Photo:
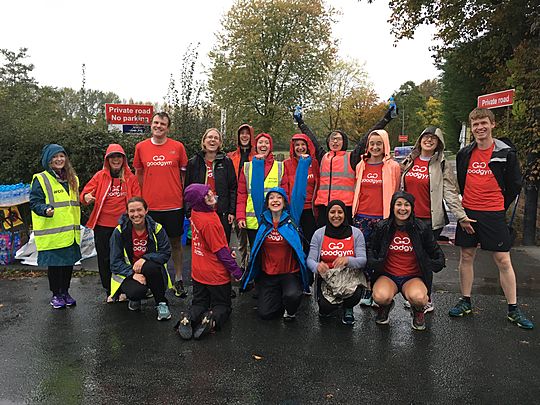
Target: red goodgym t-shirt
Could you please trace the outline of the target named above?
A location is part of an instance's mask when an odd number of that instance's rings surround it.
[[[424,160],[419,157],[417,157],[414,161],[413,165],[408,172],[404,175],[405,190],[415,197],[415,201],[414,212],[416,217],[426,219],[431,219],[429,168],[429,160]]]
[[[364,171],[362,175],[360,192],[359,197],[359,202],[356,214],[383,217],[383,206],[382,173],[383,163],[374,164],[370,164],[366,162]]]
[[[97,225],[107,227],[115,227],[118,225],[118,221],[121,215],[126,212],[127,193],[126,188],[126,183],[121,183],[120,178],[113,178],[109,189],[105,194],[104,199],[99,216],[96,223]]]
[[[138,234],[134,228],[132,228],[132,232],[133,254],[133,263],[142,258],[147,251],[148,239],[148,233],[146,229],[144,230],[142,234]]]
[[[292,273],[299,271],[299,266],[294,256],[293,249],[275,227],[274,227],[264,240],[261,248],[262,250],[262,268],[264,272],[269,275],[274,275]]]
[[[396,230],[393,239],[390,244],[388,250],[385,265],[385,272],[395,276],[403,277],[404,276],[421,276],[421,271],[408,233],[405,231]]]
[[[488,165],[491,157],[494,146],[485,150],[481,150],[476,147],[472,151],[467,172],[462,203],[463,207],[473,210],[482,211],[504,211],[504,198],[502,192],[496,179]]]
[[[215,212],[206,212],[192,211],[191,216],[192,242],[192,278],[200,283],[210,285],[221,285],[229,283],[231,279],[230,274],[222,263],[217,257],[215,253],[224,247],[228,246],[224,231],[218,216]]]
[[[325,235],[323,239],[320,255],[320,261],[321,261],[327,264],[329,268],[333,268],[333,262],[336,258],[341,257],[355,257],[354,244],[354,240],[352,236],[344,239],[337,239],[331,238]]]
[[[164,144],[160,145],[153,144],[151,138],[141,142],[136,145],[135,154],[133,164],[137,171],[143,170],[143,179],[142,196],[146,201],[150,210],[163,211],[183,208],[183,193],[180,175],[180,171],[186,169],[188,161],[184,146],[181,142],[168,138]]]

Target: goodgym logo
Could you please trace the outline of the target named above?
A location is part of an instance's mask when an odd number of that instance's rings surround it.
[[[365,178],[362,179],[362,183],[371,183],[375,184],[382,183],[382,179],[379,179],[378,173],[367,173]]]
[[[428,172],[428,168],[429,167],[425,166],[414,165],[411,169],[411,170],[407,172],[406,177],[414,177],[423,180],[427,179],[429,176]]]
[[[133,251],[146,252],[147,240],[143,239],[139,239],[135,238],[134,240],[133,238]]]
[[[395,236],[392,243],[389,247],[389,249],[399,251],[409,252],[413,251],[413,248],[409,237],[403,237]]]
[[[483,176],[492,174],[492,172],[489,168],[486,162],[479,162],[475,161],[471,163],[471,168],[466,172],[469,174],[477,174]]]
[[[169,166],[173,164],[173,162],[172,161],[168,161],[164,160],[166,159],[164,155],[155,155],[152,157],[152,161],[147,162],[147,167],[154,166]]]

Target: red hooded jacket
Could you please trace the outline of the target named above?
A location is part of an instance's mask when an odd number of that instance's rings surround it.
[[[237,149],[234,151],[228,153],[227,155],[232,161],[236,173],[237,179],[239,176],[241,156],[242,154],[240,144],[241,146],[240,139],[240,132],[242,129],[247,127],[249,129],[250,135],[251,149],[249,154],[248,161],[251,161],[253,157],[256,153],[255,148],[256,143],[254,137],[254,128],[247,124],[243,124],[238,128],[237,135]]]
[[[94,203],[94,207],[87,222],[86,226],[92,229],[94,229],[101,211],[105,198],[113,180],[110,172],[110,168],[107,157],[114,153],[118,153],[122,154],[124,159],[123,170],[124,181],[121,183],[122,191],[126,190],[126,200],[124,206],[130,198],[134,196],[141,196],[141,193],[137,178],[130,170],[125,153],[121,145],[117,144],[110,144],[107,149],[104,159],[103,169],[97,172],[85,186],[80,194],[80,200],[83,205],[88,205],[83,197],[90,192],[96,199]]]
[[[298,157],[295,156],[294,145],[294,140],[301,140],[305,141],[308,147],[308,152],[312,159],[312,163],[308,171],[308,179],[304,209],[311,209],[319,182],[319,163],[316,157],[316,152],[314,144],[308,136],[304,134],[296,134],[291,138],[290,147],[290,157],[283,162],[284,166],[284,172],[281,183],[281,187],[285,190],[290,201],[296,175],[296,171],[298,164]]]
[[[236,216],[236,220],[246,220],[246,205],[248,197],[247,188],[247,182],[244,170],[241,170],[239,174],[237,195]],[[265,180],[272,167],[274,162],[273,149],[273,140],[270,135],[265,133],[260,133],[255,139],[255,146],[258,139],[262,137],[268,138],[270,142],[270,151],[265,160]],[[257,148],[254,146],[253,150]],[[258,154],[256,152],[254,155]]]

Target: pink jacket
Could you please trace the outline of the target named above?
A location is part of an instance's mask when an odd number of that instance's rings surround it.
[[[383,217],[386,218],[390,216],[390,206],[392,195],[399,189],[401,172],[399,164],[392,158],[388,133],[384,130],[376,130],[369,135],[378,134],[383,139],[385,155],[383,159],[382,177],[383,197]],[[363,158],[356,167],[356,183],[352,208],[353,217],[354,216],[358,207],[362,176],[364,171],[368,154],[366,153]],[[369,136],[366,143],[369,144]]]

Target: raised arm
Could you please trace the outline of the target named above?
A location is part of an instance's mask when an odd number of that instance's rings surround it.
[[[316,151],[316,157],[319,162],[321,161],[323,157],[326,152],[326,150],[321,146],[312,130],[307,126],[303,120],[302,115],[300,111],[296,110],[293,116],[298,125],[298,126],[302,133],[308,136],[312,141]]]
[[[301,156],[298,163],[295,181],[291,195],[290,208],[291,215],[296,224],[299,224],[303,209],[306,197],[307,181],[308,170],[311,163],[311,158],[308,154],[307,156]]]
[[[380,129],[384,129],[389,122],[393,119],[392,114],[393,109],[396,108],[397,113],[397,109],[395,106],[391,106],[380,120],[361,137],[354,149],[351,153],[350,158],[350,164],[354,170],[361,159],[361,156],[365,153],[366,149],[367,140],[370,134],[374,131]]]

